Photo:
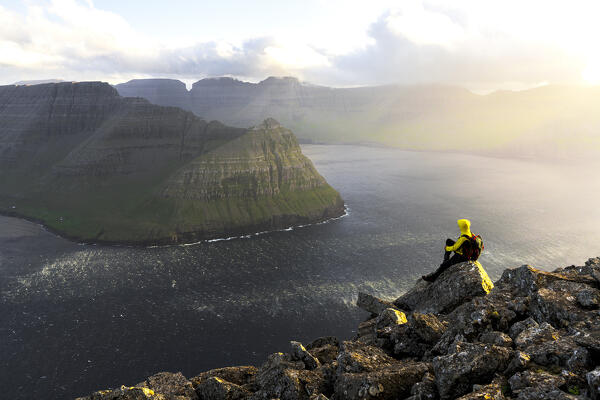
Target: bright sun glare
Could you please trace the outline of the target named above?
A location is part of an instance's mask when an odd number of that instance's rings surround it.
[[[587,63],[587,65],[581,73],[582,78],[586,83],[595,85],[600,84],[600,60],[595,60]]]

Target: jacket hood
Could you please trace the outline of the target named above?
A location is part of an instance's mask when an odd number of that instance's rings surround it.
[[[461,232],[461,235],[465,235],[472,236],[471,229],[470,231],[470,226],[471,224],[469,220],[465,219],[460,219],[456,221]]]

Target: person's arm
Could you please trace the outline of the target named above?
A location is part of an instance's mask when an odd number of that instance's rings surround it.
[[[465,241],[467,239],[463,236],[462,236],[451,246],[446,246],[445,249],[447,251],[455,251],[459,249]]]

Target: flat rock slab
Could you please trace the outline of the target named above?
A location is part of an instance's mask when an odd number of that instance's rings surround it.
[[[420,279],[414,287],[408,292],[394,301],[395,306],[405,311],[414,311],[422,313],[447,313],[475,297],[485,295],[493,288],[493,283],[479,262],[466,262],[451,266],[445,271],[432,283]]]

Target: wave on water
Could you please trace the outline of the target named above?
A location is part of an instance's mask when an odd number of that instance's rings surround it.
[[[297,225],[275,230],[263,231],[244,235],[227,237],[223,238],[219,238],[203,240],[197,242],[181,244],[172,245],[154,246],[148,246],[147,248],[167,247],[171,247],[175,246],[182,247],[192,246],[204,243],[209,243],[223,241],[227,241],[237,239],[246,239],[270,233],[278,232],[282,232],[293,231],[291,230],[312,226],[326,224],[340,219],[350,215],[350,208],[346,205],[344,205],[344,212],[341,216],[330,218],[326,220],[320,222],[309,224]]]

